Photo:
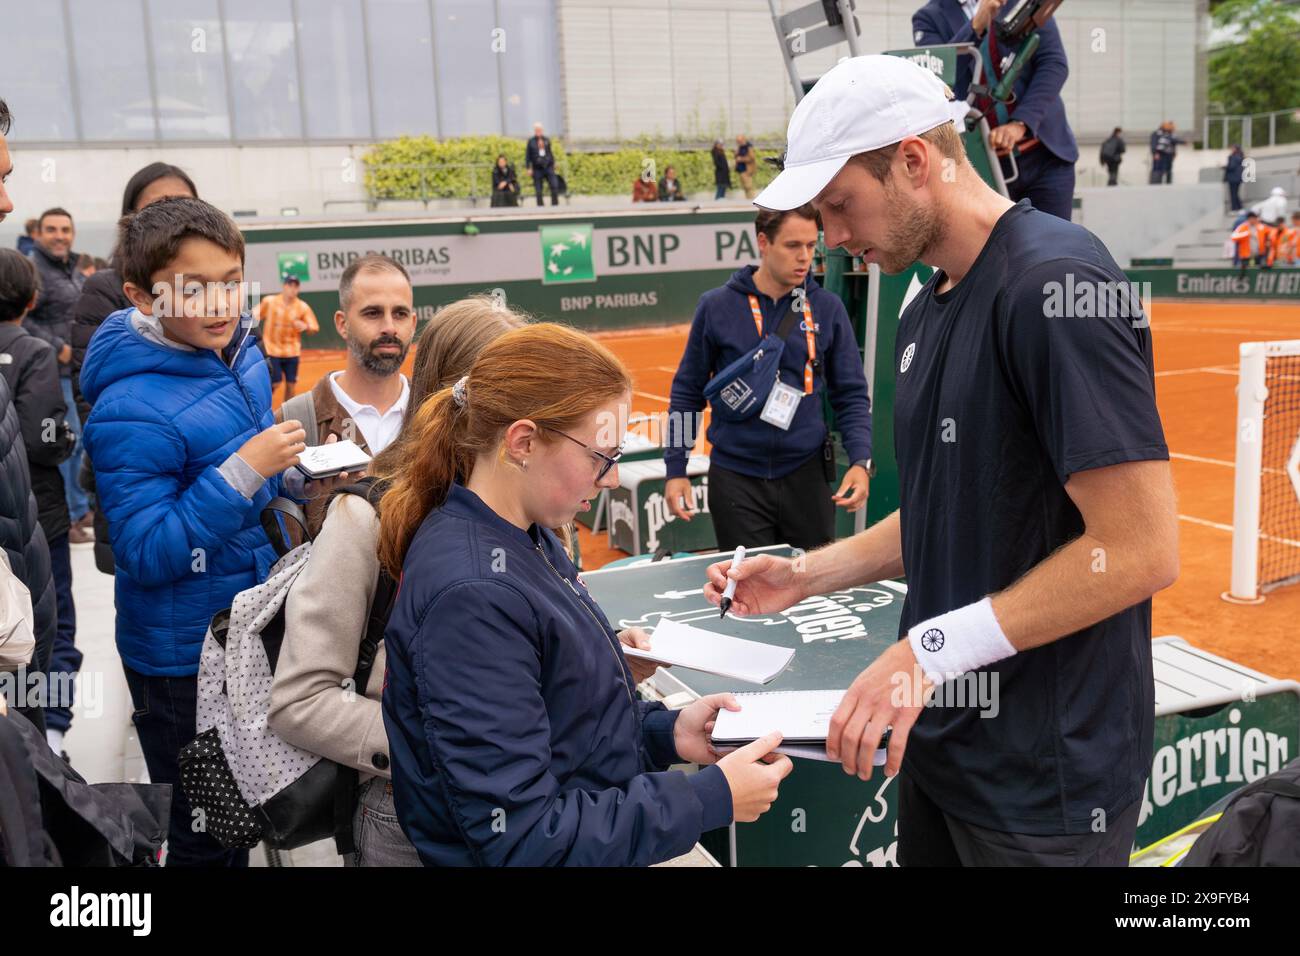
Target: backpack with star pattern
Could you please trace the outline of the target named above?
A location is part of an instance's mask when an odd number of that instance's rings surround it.
[[[202,829],[224,846],[243,849],[264,842],[274,849],[291,849],[332,836],[340,855],[353,852],[351,816],[356,803],[357,771],[290,744],[270,729],[268,718],[274,673],[285,628],[285,604],[291,587],[311,557],[311,540],[291,548],[280,516],[298,524],[306,538],[306,518],[298,504],[278,497],[263,511],[262,524],[280,556],[264,582],[237,594],[231,607],[213,618],[202,649],[199,667],[195,738],[180,751],[181,781]],[[352,687],[365,689],[396,593],[396,582],[381,569],[360,651]],[[371,482],[364,481],[339,490],[372,501]]]

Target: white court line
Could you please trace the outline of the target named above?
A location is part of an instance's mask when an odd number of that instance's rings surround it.
[[[1218,465],[1229,467],[1235,467],[1235,463],[1231,461],[1210,458],[1201,456],[1179,453],[1170,452],[1170,458]]]
[[[670,404],[670,399],[666,397],[656,395],[646,392],[635,390],[633,390],[633,394],[642,397],[662,402],[666,404]]]
[[[1294,329],[1287,330],[1267,329],[1243,329],[1204,327],[1179,327],[1153,321],[1152,326],[1154,331],[1162,333],[1194,333],[1225,334],[1242,336],[1247,335],[1253,335],[1271,337],[1286,337],[1294,334]]]
[[[1175,375],[1194,374],[1199,373],[1237,376],[1239,371],[1237,366],[1218,365],[1201,367],[1159,371],[1155,373],[1156,377]]]
[[[1235,529],[1229,525],[1178,513],[1177,517],[1181,520],[1196,524],[1231,533]],[[1300,548],[1300,541],[1264,534],[1260,534],[1260,539],[1290,546]]]
[[[1182,514],[1178,514],[1177,517],[1182,520],[1220,530],[1230,532],[1234,530],[1231,525],[1211,521]]]
[[[1235,468],[1235,462],[1231,461],[1181,453],[1176,453],[1170,452],[1170,459],[1184,460],[1217,465],[1226,467]],[[1266,473],[1277,474],[1285,474],[1284,469],[1270,468],[1263,468],[1262,471]]]

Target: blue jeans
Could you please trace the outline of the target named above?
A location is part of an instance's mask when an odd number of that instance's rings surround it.
[[[423,864],[418,854],[401,829],[394,804],[391,781],[378,777],[374,777],[359,787],[359,798],[353,821],[353,831],[357,853],[346,865],[362,867],[418,867]]]
[[[1058,158],[1042,145],[1017,158],[1018,177],[1007,185],[1010,197],[1015,202],[1028,198],[1035,209],[1054,215],[1067,221],[1071,221],[1075,178],[1074,165]]]
[[[84,448],[81,438],[82,434],[82,427],[74,398],[71,380],[68,376],[60,379],[64,399],[67,406],[66,419],[77,438],[73,453],[58,467],[64,479],[65,493],[72,523],[77,522],[86,514],[90,507],[88,495],[80,486],[79,479]]]
[[[725,198],[728,187],[724,185],[717,185],[715,192],[715,200],[721,200]]]
[[[197,675],[178,677],[155,676],[138,673],[124,663],[123,667],[134,707],[132,716],[152,783],[168,783],[173,787],[168,836],[166,866],[226,867],[245,867],[248,863],[248,850],[227,850],[205,832],[195,832],[192,809],[180,780],[179,751],[196,736]]]
[[[57,629],[51,652],[48,673],[50,678],[51,698],[45,712],[47,728],[65,732],[70,728],[73,699],[71,679],[79,671],[84,655],[75,647],[76,617],[72,591],[72,572],[70,564],[70,548],[67,534],[63,534],[48,543],[57,603]],[[70,674],[67,684],[53,680],[59,674]],[[57,701],[54,697],[55,687],[60,690]],[[66,685],[66,695],[61,692]]]

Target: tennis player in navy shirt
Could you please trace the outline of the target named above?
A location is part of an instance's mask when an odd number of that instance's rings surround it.
[[[869,780],[872,756],[886,728],[892,728],[885,774],[899,774],[898,858],[902,865],[1127,865],[1152,754],[1151,595],[1174,582],[1178,568],[1177,520],[1166,445],[1155,402],[1151,335],[1140,302],[1102,243],[1085,229],[993,192],[967,163],[953,120],[965,110],[933,74],[899,57],[869,56],[843,61],[821,79],[791,116],[785,170],[755,202],[776,210],[812,202],[822,217],[825,240],[897,274],[919,259],[937,270],[902,314],[897,335],[895,429],[901,509],[861,534],[809,554],[801,565],[766,555],[710,566],[706,594],[717,604],[729,574],[737,579],[733,613],[767,613],[813,595],[903,574],[909,579],[899,641],[855,678],[833,720],[827,750],[850,773]]]

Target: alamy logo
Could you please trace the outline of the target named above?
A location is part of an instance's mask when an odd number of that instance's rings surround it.
[[[905,349],[902,357],[899,370],[900,374],[905,373],[909,368],[914,356],[917,343],[913,342],[908,345]]]
[[[151,894],[147,892],[122,893],[82,893],[77,885],[73,885],[69,893],[56,893],[51,898],[50,925],[54,927],[131,927],[134,936],[148,936],[151,931]]]
[[[945,640],[943,632],[936,628],[931,628],[922,634],[921,639],[921,643],[924,649],[931,652],[937,652],[944,646]]]

